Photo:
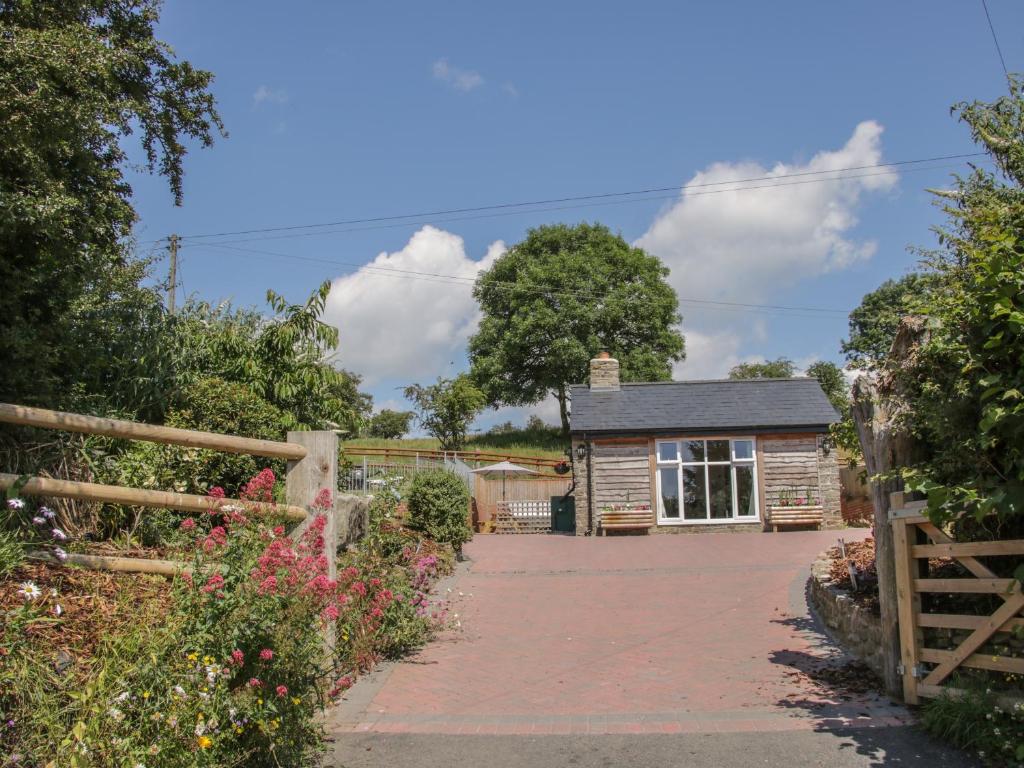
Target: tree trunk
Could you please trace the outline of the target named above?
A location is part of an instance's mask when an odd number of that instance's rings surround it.
[[[563,436],[568,437],[570,430],[570,426],[568,408],[568,395],[564,386],[560,386],[555,395],[558,400],[561,420],[561,427]]]
[[[890,507],[889,492],[902,490],[902,479],[896,478],[879,482],[872,478],[879,474],[910,465],[914,459],[916,450],[914,439],[894,424],[892,403],[887,397],[880,395],[878,383],[872,377],[862,376],[853,385],[852,414],[863,451],[874,507],[874,534],[876,554],[876,566],[878,578],[884,664],[883,676],[886,690],[893,697],[902,697],[902,680],[896,669],[900,659],[900,652],[893,535],[888,517]]]

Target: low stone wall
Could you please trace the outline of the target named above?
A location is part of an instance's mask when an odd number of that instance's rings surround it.
[[[857,603],[849,592],[836,586],[830,579],[829,557],[823,553],[814,563],[809,581],[809,600],[812,608],[825,625],[829,633],[844,650],[862,661],[877,674],[881,676],[884,668],[882,653],[882,637],[880,620],[868,606]]]
[[[339,549],[343,549],[348,546],[357,542],[365,536],[368,530],[368,517],[369,507],[372,497],[349,494],[340,494],[335,501],[335,512],[338,517],[338,541]]]

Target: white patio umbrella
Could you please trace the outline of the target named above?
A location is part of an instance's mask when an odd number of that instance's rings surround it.
[[[539,473],[534,471],[510,462],[506,460],[472,470],[470,470],[474,473],[486,475],[496,475],[500,474],[502,478],[502,500],[505,501],[506,491],[506,479],[508,475],[534,475]]]

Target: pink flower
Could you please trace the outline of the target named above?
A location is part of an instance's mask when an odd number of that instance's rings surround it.
[[[283,525],[279,525],[275,527],[274,526],[273,531],[274,535],[278,537],[284,536],[285,532],[285,528]]]
[[[248,682],[248,686],[251,688],[261,688],[263,685],[262,681],[258,678],[252,677]]]
[[[330,604],[322,611],[322,618],[326,621],[335,621],[339,618],[340,614],[336,605]]]
[[[222,499],[226,497],[226,494],[223,488],[219,486],[213,486],[209,491],[207,495],[209,498],[216,499]]]
[[[244,663],[244,653],[240,649],[236,649],[231,652],[232,662],[240,666]]]
[[[180,529],[187,531],[193,531],[196,527],[196,523],[194,519],[190,517],[183,520],[180,524]]]
[[[217,591],[224,585],[224,581],[223,577],[219,572],[210,577],[202,589],[203,592],[210,593]]]
[[[227,542],[227,533],[224,527],[220,526],[215,526],[210,532],[203,542],[203,549],[207,552],[211,552],[220,546],[224,546]]]
[[[324,510],[330,509],[332,505],[332,500],[331,493],[329,489],[324,488],[319,491],[312,505],[314,508]]]
[[[288,695],[288,688],[284,685],[278,685],[275,690],[278,697],[282,698]]]
[[[273,659],[274,655],[272,650],[268,648],[265,648],[260,651],[259,658],[264,661],[269,661]]]
[[[266,468],[259,473],[244,486],[240,494],[241,498],[248,501],[271,503],[273,500],[273,487],[276,481],[276,478],[272,469]]]

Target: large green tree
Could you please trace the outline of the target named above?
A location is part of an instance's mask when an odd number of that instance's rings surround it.
[[[0,370],[0,399],[49,404],[61,404],[79,375],[80,350],[71,341],[81,316],[110,285],[110,274],[130,268],[127,239],[136,218],[124,172],[132,135],[138,135],[148,169],[166,177],[177,203],[183,193],[183,162],[188,141],[208,146],[222,126],[209,90],[213,75],[175,58],[172,49],[154,35],[161,4],[156,0],[0,0],[0,286],[0,340],[5,354]],[[92,355],[104,355],[107,343],[121,343],[109,334],[91,338]],[[134,332],[113,322],[94,322],[93,331]]]
[[[569,429],[569,385],[586,380],[589,360],[604,349],[619,360],[624,381],[653,381],[670,379],[672,364],[685,356],[677,296],[666,280],[669,270],[655,257],[630,245],[603,225],[582,223],[575,226],[549,225],[530,230],[525,240],[513,246],[479,277],[473,291],[483,313],[479,328],[468,344],[473,377],[492,405],[529,405],[552,395],[559,401],[562,430]]]
[[[925,303],[929,293],[937,283],[936,275],[929,272],[912,272],[897,280],[887,280],[875,290],[865,295],[858,306],[849,314],[849,338],[841,342],[841,350],[850,364],[858,368],[873,368],[883,361],[889,352],[901,319],[918,311]]]

